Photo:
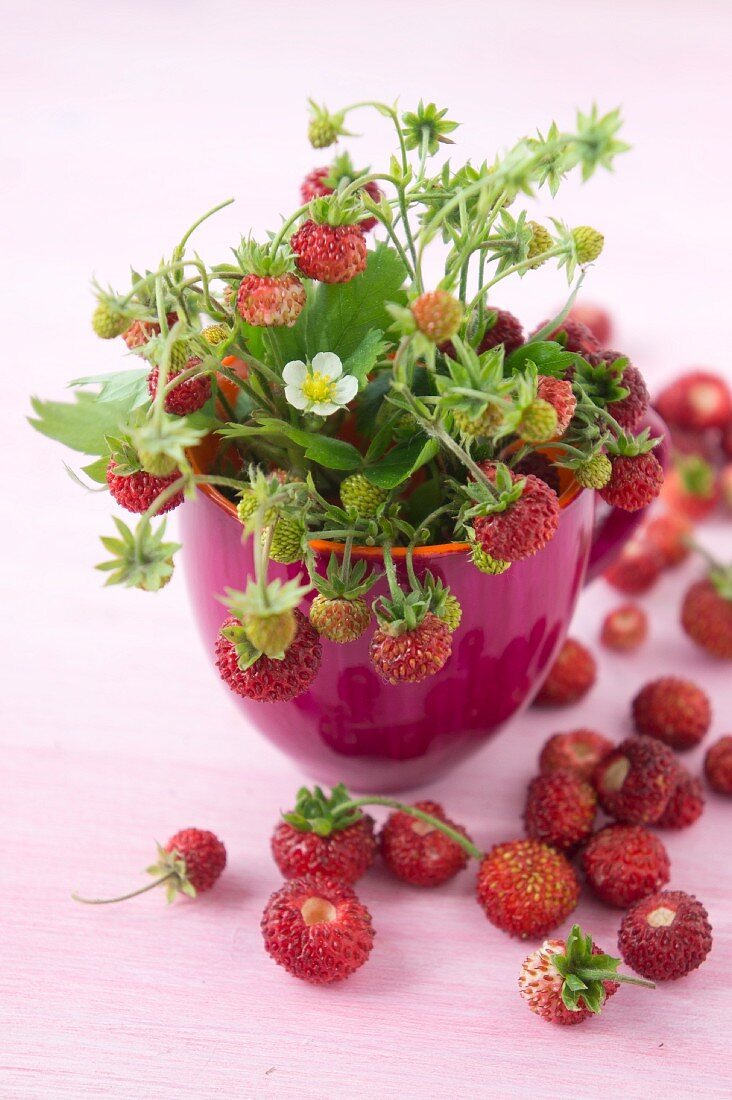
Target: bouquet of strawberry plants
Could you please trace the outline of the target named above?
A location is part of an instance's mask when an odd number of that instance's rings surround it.
[[[308,136],[315,149],[337,144],[355,112],[370,108],[393,128],[397,149],[383,170],[357,169],[345,151],[307,176],[301,187],[302,204],[265,240],[242,239],[222,262],[208,264],[188,248],[194,229],[226,203],[199,218],[158,268],[133,275],[129,290],[97,288],[92,327],[102,339],[118,339],[137,365],[113,374],[76,380],[73,404],[34,401],[36,428],[90,456],[86,477],[107,487],[117,506],[140,516],[134,528],[115,516],[116,536],[105,537],[107,581],[154,591],[170,581],[176,544],[166,540],[164,515],[205,485],[214,485],[236,505],[244,539],[253,539],[255,574],[220,595],[229,612],[217,641],[217,664],[229,687],[245,697],[266,701],[293,698],[311,685],[320,664],[321,639],[346,645],[371,629],[370,658],[388,682],[416,682],[440,670],[450,657],[452,632],[460,628],[461,607],[449,590],[429,572],[418,579],[411,560],[415,547],[457,541],[486,580],[543,549],[558,528],[560,492],[574,481],[622,509],[639,510],[658,494],[663,476],[647,431],[637,432],[649,399],[641,375],[626,357],[603,348],[569,313],[585,271],[602,251],[603,237],[594,227],[530,221],[521,199],[547,188],[554,197],[566,175],[578,171],[585,180],[621,152],[619,112],[579,114],[573,131],[552,126],[490,162],[432,165],[458,126],[431,103],[401,114],[394,105],[363,102],[333,113],[313,103]],[[573,290],[563,311],[530,334],[494,301],[503,279],[525,276],[548,262],[563,270]],[[271,562],[303,563],[299,578],[283,583],[267,573]],[[311,544],[316,539],[339,544],[322,571]],[[425,275],[427,251],[442,255],[443,273],[437,282]],[[406,557],[406,583],[398,577],[392,555],[397,546]],[[370,589],[384,574],[389,594],[371,601]],[[376,562],[352,556],[358,546],[378,548]],[[307,617],[299,604],[315,591]]]

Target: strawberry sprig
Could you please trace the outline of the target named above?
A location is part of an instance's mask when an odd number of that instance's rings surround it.
[[[617,972],[621,959],[605,954],[593,954],[593,941],[591,936],[583,933],[579,925],[575,924],[568,935],[564,952],[553,956],[553,964],[563,978],[561,997],[566,1008],[573,1012],[579,1012],[583,1007],[596,1014],[600,1012],[606,998],[605,982],[615,982],[655,988],[655,983]]]

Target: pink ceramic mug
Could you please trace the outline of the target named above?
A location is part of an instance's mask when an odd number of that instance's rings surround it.
[[[604,508],[595,515],[596,494],[582,491],[573,481],[560,496],[561,518],[556,536],[542,551],[498,576],[483,575],[470,563],[464,544],[422,547],[414,553],[417,576],[428,568],[449,587],[463,607],[462,623],[453,637],[453,654],[442,671],[419,684],[392,686],[381,681],[368,660],[369,632],[355,643],[340,645],[324,641],[321,669],[310,691],[288,703],[258,703],[230,694],[246,721],[301,765],[305,773],[330,785],[341,781],[354,790],[392,791],[418,786],[436,779],[480,747],[485,740],[530,703],[567,632],[582,584],[602,572],[635,529],[644,514]],[[253,568],[250,539],[244,546],[234,505],[208,486],[180,510],[185,568],[192,605],[211,661],[218,630],[227,613],[217,598],[227,586],[241,589]],[[272,565],[272,575],[287,579],[301,572],[297,564],[290,566]],[[655,416],[648,416],[653,433],[661,436],[664,427]],[[316,543],[325,568],[331,547]],[[353,551],[353,559],[375,555],[372,548]],[[387,590],[382,579],[371,592],[375,596]]]

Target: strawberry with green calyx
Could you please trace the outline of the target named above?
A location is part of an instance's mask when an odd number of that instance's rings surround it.
[[[341,483],[339,491],[342,505],[347,510],[352,510],[362,517],[375,517],[383,504],[388,500],[389,492],[374,484],[363,474],[357,473],[348,476]]]
[[[305,288],[295,272],[295,259],[289,247],[283,243],[275,248],[271,242],[263,246],[250,239],[242,242],[236,253],[242,274],[237,293],[236,305],[238,313],[245,322],[255,327],[292,327],[305,306],[307,298]]]
[[[445,414],[451,414],[456,428],[465,436],[470,439],[480,436],[491,436],[500,431],[510,409],[509,396],[512,389],[512,381],[504,377],[504,348],[500,344],[479,354],[467,343],[455,336],[452,342],[454,356],[446,358],[447,374],[436,374],[434,381],[440,398],[438,409]]]
[[[92,327],[97,336],[103,339],[112,339],[122,334],[129,326],[129,318],[122,313],[117,311],[109,301],[100,301],[92,314]]]
[[[620,402],[629,396],[629,389],[623,385],[622,380],[625,369],[629,364],[627,357],[618,357],[613,360],[602,359],[598,361],[596,356],[592,357],[592,362],[578,356],[575,362],[573,377],[573,386],[578,398],[578,403],[586,405],[590,420],[598,408],[605,409],[609,406]],[[610,418],[603,418],[610,421],[619,431],[619,426]]]
[[[642,434],[634,438],[623,433],[606,445],[612,468],[610,479],[600,491],[602,498],[609,504],[631,512],[636,511],[650,504],[660,493],[664,479],[663,470],[653,451],[660,439],[650,439],[650,432],[648,428]]]
[[[716,507],[719,501],[720,493],[716,469],[700,455],[692,454],[683,457],[677,456],[672,467],[668,472],[662,492],[662,498],[670,508],[693,522],[699,521],[707,517]]]
[[[157,845],[158,861],[147,869],[147,873],[155,877],[155,881],[124,895],[107,899],[90,899],[73,894],[74,900],[87,904],[111,904],[132,898],[164,885],[168,904],[181,893],[193,898],[213,887],[226,866],[226,850],[224,844],[211,831],[189,828],[178,832],[163,846]]]
[[[575,466],[563,461],[564,466],[574,470],[576,481],[584,488],[589,488],[599,490],[606,486],[612,475],[612,464],[607,455],[598,451],[586,457],[584,456],[577,460]]]
[[[206,430],[191,427],[186,417],[170,416],[161,412],[160,416],[154,415],[138,425],[131,428],[129,434],[132,444],[138,455],[141,468],[154,476],[165,477],[177,470],[189,470],[187,452],[189,448],[196,446],[206,434]],[[162,397],[163,391],[161,387],[158,392],[158,397]]]
[[[441,579],[435,577],[431,571],[427,571],[422,581],[421,586],[429,603],[429,610],[441,620],[446,623],[452,633],[456,631],[460,624],[462,616],[462,607],[457,599],[443,583]]]
[[[277,520],[271,533],[271,538],[269,544],[269,560],[282,564],[290,564],[302,560],[305,552],[304,548],[308,530],[306,525],[300,517],[295,517],[288,514],[281,514]],[[267,530],[262,537],[267,537]]]
[[[359,170],[355,169],[348,153],[343,151],[329,166],[314,169],[304,180],[300,189],[302,202],[307,204],[316,197],[333,193],[368,175],[370,170],[367,168]],[[379,204],[383,196],[375,180],[367,180],[363,185],[363,190],[375,204]],[[378,223],[375,217],[365,217],[359,223],[362,230],[367,233]]]
[[[276,579],[262,586],[258,581],[249,580],[245,593],[228,588],[221,601],[233,616],[239,620],[253,650],[274,660],[283,659],[297,632],[297,625],[294,612],[303,598],[310,590],[311,585],[301,585],[299,577],[284,583]]]
[[[311,605],[309,614],[310,622],[322,637],[342,645],[357,640],[366,630],[371,620],[371,613],[364,597],[381,576],[378,572],[372,571],[367,575],[367,564],[364,559],[351,566],[350,559],[352,538],[347,538],[342,561],[339,566],[337,555],[331,553],[325,577],[311,569],[311,580],[318,593]]]
[[[365,270],[367,255],[366,241],[359,223],[363,215],[363,203],[356,197],[341,198],[340,193],[313,199],[309,208],[309,217],[291,237],[290,244],[298,270],[305,276],[322,283],[337,284],[349,282]]]
[[[732,566],[723,566],[698,545],[694,545],[695,549],[704,555],[709,565],[706,576],[689,587],[684,596],[681,608],[681,622],[684,632],[697,646],[718,659],[732,660]]]
[[[324,148],[334,144],[340,136],[354,136],[344,128],[345,111],[330,113],[325,106],[316,104],[313,100],[309,98],[310,116],[308,127],[308,138],[313,148]]]
[[[510,569],[512,562],[494,558],[489,554],[484,551],[477,541],[474,530],[470,527],[467,532],[471,546],[470,557],[471,562],[479,571],[488,575],[499,575]]]
[[[520,477],[502,463],[482,463],[481,481],[470,482],[461,488],[465,500],[458,517],[464,525],[471,519],[476,541],[485,553],[498,560],[509,561],[521,560],[539,551],[553,536],[559,523],[559,507],[557,495],[544,481],[532,474]]]
[[[519,991],[529,1008],[543,1019],[565,1025],[575,1024],[600,1013],[608,997],[613,995],[621,984],[633,984],[655,989],[655,983],[617,972],[621,960],[603,953],[594,945],[591,936],[585,935],[575,923],[565,941],[551,940],[528,956],[523,965],[519,979]]]
[[[421,99],[415,112],[405,112],[402,116],[406,149],[420,150],[423,155],[433,156],[438,152],[440,144],[455,144],[448,136],[458,128],[459,123],[446,119],[447,108],[439,110],[434,103],[429,103],[426,107]]]
[[[590,226],[580,226],[573,228],[571,234],[576,253],[577,262],[581,265],[593,262],[598,258],[602,251],[604,243],[604,235]]]
[[[532,269],[538,268],[545,262],[547,258],[544,254],[553,247],[554,241],[550,233],[546,227],[535,221],[529,221],[528,224],[532,231],[532,235],[528,250],[528,258],[534,260],[534,263],[530,265]]]

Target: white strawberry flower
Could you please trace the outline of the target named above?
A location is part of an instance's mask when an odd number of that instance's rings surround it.
[[[320,352],[314,356],[311,365],[299,360],[287,362],[283,371],[286,399],[291,406],[303,412],[311,412],[321,416],[328,416],[344,407],[355,397],[358,390],[358,380],[352,375],[343,373],[343,366],[339,357],[333,352]]]

